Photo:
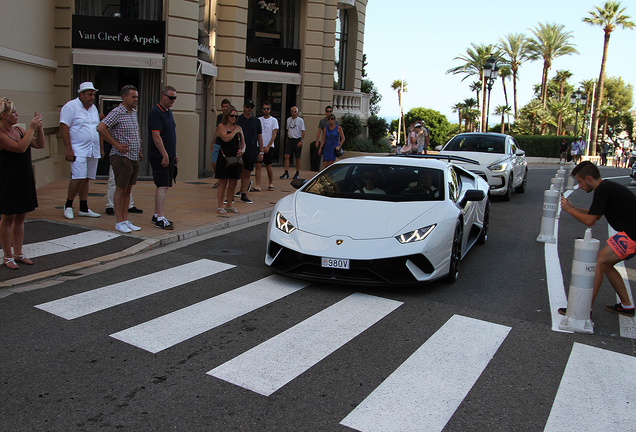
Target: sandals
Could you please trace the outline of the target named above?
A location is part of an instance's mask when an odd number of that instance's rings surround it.
[[[221,215],[223,215],[227,214],[227,211],[223,208],[217,208],[217,213]]]
[[[14,260],[28,265],[33,265],[34,263],[28,258],[23,254],[19,255],[18,254],[14,254],[13,256]]]
[[[271,185],[266,189],[269,191],[273,191],[274,189],[273,185]]]
[[[234,207],[227,207],[224,209],[226,212],[227,213],[239,213],[241,212]]]
[[[259,192],[262,190],[259,188],[252,187],[250,190],[250,192]]]
[[[3,256],[3,264],[7,266],[10,269],[16,270],[20,268],[19,267],[15,262],[14,258],[4,258]]]
[[[212,184],[212,188],[217,188],[218,187],[220,182],[215,183],[213,186]]]

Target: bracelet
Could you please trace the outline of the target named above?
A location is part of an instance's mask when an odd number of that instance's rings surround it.
[[[258,154],[263,155],[264,155],[264,152],[261,152]]]

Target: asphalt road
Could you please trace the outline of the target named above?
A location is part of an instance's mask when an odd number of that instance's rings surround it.
[[[300,282],[276,276],[263,264],[267,224],[260,223],[175,245],[91,269],[48,285],[42,284],[0,299],[0,431],[37,430],[329,431],[371,430],[485,431],[627,430],[636,420],[633,407],[636,401],[620,392],[633,393],[635,348],[633,339],[620,336],[621,324],[617,316],[603,311],[603,305],[616,303],[612,288],[605,282],[594,309],[595,335],[553,332],[546,277],[545,244],[536,242],[540,228],[543,196],[555,169],[531,169],[526,194],[513,194],[512,202],[492,202],[489,242],[474,247],[462,262],[457,283],[436,282],[418,288],[370,288]],[[574,239],[583,236],[584,227],[564,212],[560,221],[558,248],[565,288],[569,285]],[[608,234],[604,218],[594,228],[594,236],[604,242]],[[570,198],[582,207],[592,197],[576,190]],[[603,177],[626,176],[627,170],[602,169]],[[592,375],[585,365],[608,374],[581,381],[579,377]],[[627,262],[627,275],[635,281],[634,262]],[[590,415],[602,397],[601,412]],[[617,377],[615,366],[627,368]],[[628,184],[629,177],[614,180]]]

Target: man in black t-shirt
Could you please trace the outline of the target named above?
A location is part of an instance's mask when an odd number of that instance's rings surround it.
[[[622,302],[607,306],[604,310],[628,316],[634,317],[634,306],[631,302],[624,282],[621,275],[613,266],[621,261],[631,259],[636,253],[636,196],[624,186],[601,178],[598,167],[589,161],[580,162],[573,170],[571,174],[577,181],[580,188],[588,193],[594,191],[593,201],[589,210],[574,207],[568,199],[561,197],[562,210],[570,214],[579,221],[590,227],[604,215],[610,225],[618,233],[608,239],[606,244],[598,254],[593,290],[592,305],[605,275]],[[560,308],[558,312],[565,314],[565,308]]]

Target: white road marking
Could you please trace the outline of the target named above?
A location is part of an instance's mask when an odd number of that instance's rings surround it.
[[[441,431],[462,402],[507,336],[511,328],[504,326],[466,317],[455,315],[403,363],[339,424],[364,432],[384,432],[423,431],[432,432]]]
[[[636,339],[636,317],[630,317],[622,315],[618,315],[619,318],[620,332],[621,337]],[[632,304],[634,304],[634,301],[631,286],[624,262],[623,260],[614,266],[621,276],[622,277],[626,287],[628,295]],[[608,225],[608,234],[610,238],[618,232]],[[616,302],[621,302],[620,298],[616,294]]]
[[[35,306],[40,309],[69,320],[109,308],[203,278],[207,277],[234,267],[233,265],[204,259],[115,284]]]
[[[28,244],[23,245],[23,252],[27,257],[32,258],[67,251],[97,244],[119,237],[120,235],[112,232],[98,231],[90,231],[82,233],[63,237],[41,242]],[[0,257],[4,257],[4,253],[0,249]]]
[[[602,349],[575,343],[572,350],[551,410],[544,432],[587,431],[622,432],[634,429],[636,418],[636,394],[633,390],[636,386],[636,358]]]
[[[174,312],[111,335],[114,338],[151,352],[156,353],[198,335],[304,288],[310,283],[273,275]]]
[[[355,293],[280,334],[206,373],[207,374],[266,396],[270,395],[351,340],[401,305],[401,302],[359,293]]]

